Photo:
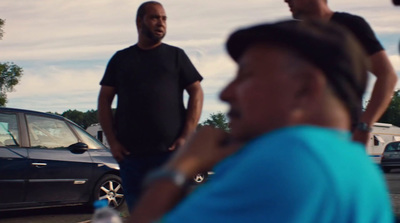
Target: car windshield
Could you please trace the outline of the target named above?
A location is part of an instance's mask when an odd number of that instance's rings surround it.
[[[98,141],[93,137],[83,130],[75,126],[72,127],[76,130],[76,131],[82,140],[83,142],[87,144],[89,149],[102,149],[106,148],[105,146]]]
[[[388,144],[385,150],[386,151],[390,151],[388,152],[393,151],[400,151],[400,142],[395,142],[397,143],[392,143]]]

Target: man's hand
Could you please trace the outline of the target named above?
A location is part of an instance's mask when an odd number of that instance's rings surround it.
[[[366,146],[367,146],[368,142],[370,138],[370,132],[366,131],[361,131],[356,129],[353,133],[352,139],[354,140],[352,141],[356,141],[361,143]]]
[[[230,141],[230,135],[222,130],[207,126],[202,128],[191,137],[183,147],[179,149],[175,155],[166,165],[167,168],[171,168],[180,171],[189,177],[201,172],[207,171],[213,168],[213,166],[226,157],[237,151],[241,145]]]
[[[183,146],[186,141],[187,140],[183,137],[179,137],[179,138],[175,140],[175,141],[172,145],[172,146],[167,149],[170,151],[172,151],[177,149]]]
[[[111,152],[114,158],[117,162],[121,162],[124,158],[126,156],[130,154],[130,153],[122,144],[118,142],[113,142],[115,143],[111,144],[110,145]]]

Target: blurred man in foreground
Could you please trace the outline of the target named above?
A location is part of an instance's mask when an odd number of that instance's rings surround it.
[[[146,190],[131,215],[130,222],[234,222],[390,222],[394,221],[387,189],[380,171],[365,154],[363,146],[351,140],[349,130],[353,120],[358,120],[361,114],[361,103],[367,80],[367,60],[363,51],[353,37],[336,25],[317,22],[304,22],[289,21],[273,24],[265,24],[237,31],[230,36],[227,42],[227,50],[239,67],[236,78],[222,91],[220,98],[231,106],[229,113],[231,130],[229,134],[219,130],[205,127],[196,133],[180,151],[163,167],[147,176],[145,186]],[[212,180],[188,195],[187,182],[191,175],[213,168],[216,173]]]

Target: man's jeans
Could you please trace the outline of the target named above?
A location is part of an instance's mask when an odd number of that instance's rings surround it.
[[[120,172],[125,199],[127,203],[130,212],[132,210],[139,197],[142,190],[142,186],[143,180],[148,173],[152,170],[157,168],[164,164],[170,157],[173,153],[168,153],[156,155],[135,157],[131,155],[124,158],[119,164],[120,168]]]

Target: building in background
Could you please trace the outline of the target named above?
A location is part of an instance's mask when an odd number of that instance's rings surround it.
[[[381,162],[382,154],[386,145],[391,142],[398,141],[400,141],[400,128],[391,124],[383,123],[375,123],[372,129],[371,137],[367,146],[367,152],[373,159],[376,163],[380,163]]]
[[[109,147],[109,145],[100,124],[99,123],[95,123],[95,124],[90,125],[86,130],[89,134],[93,136],[101,142],[106,146]]]

